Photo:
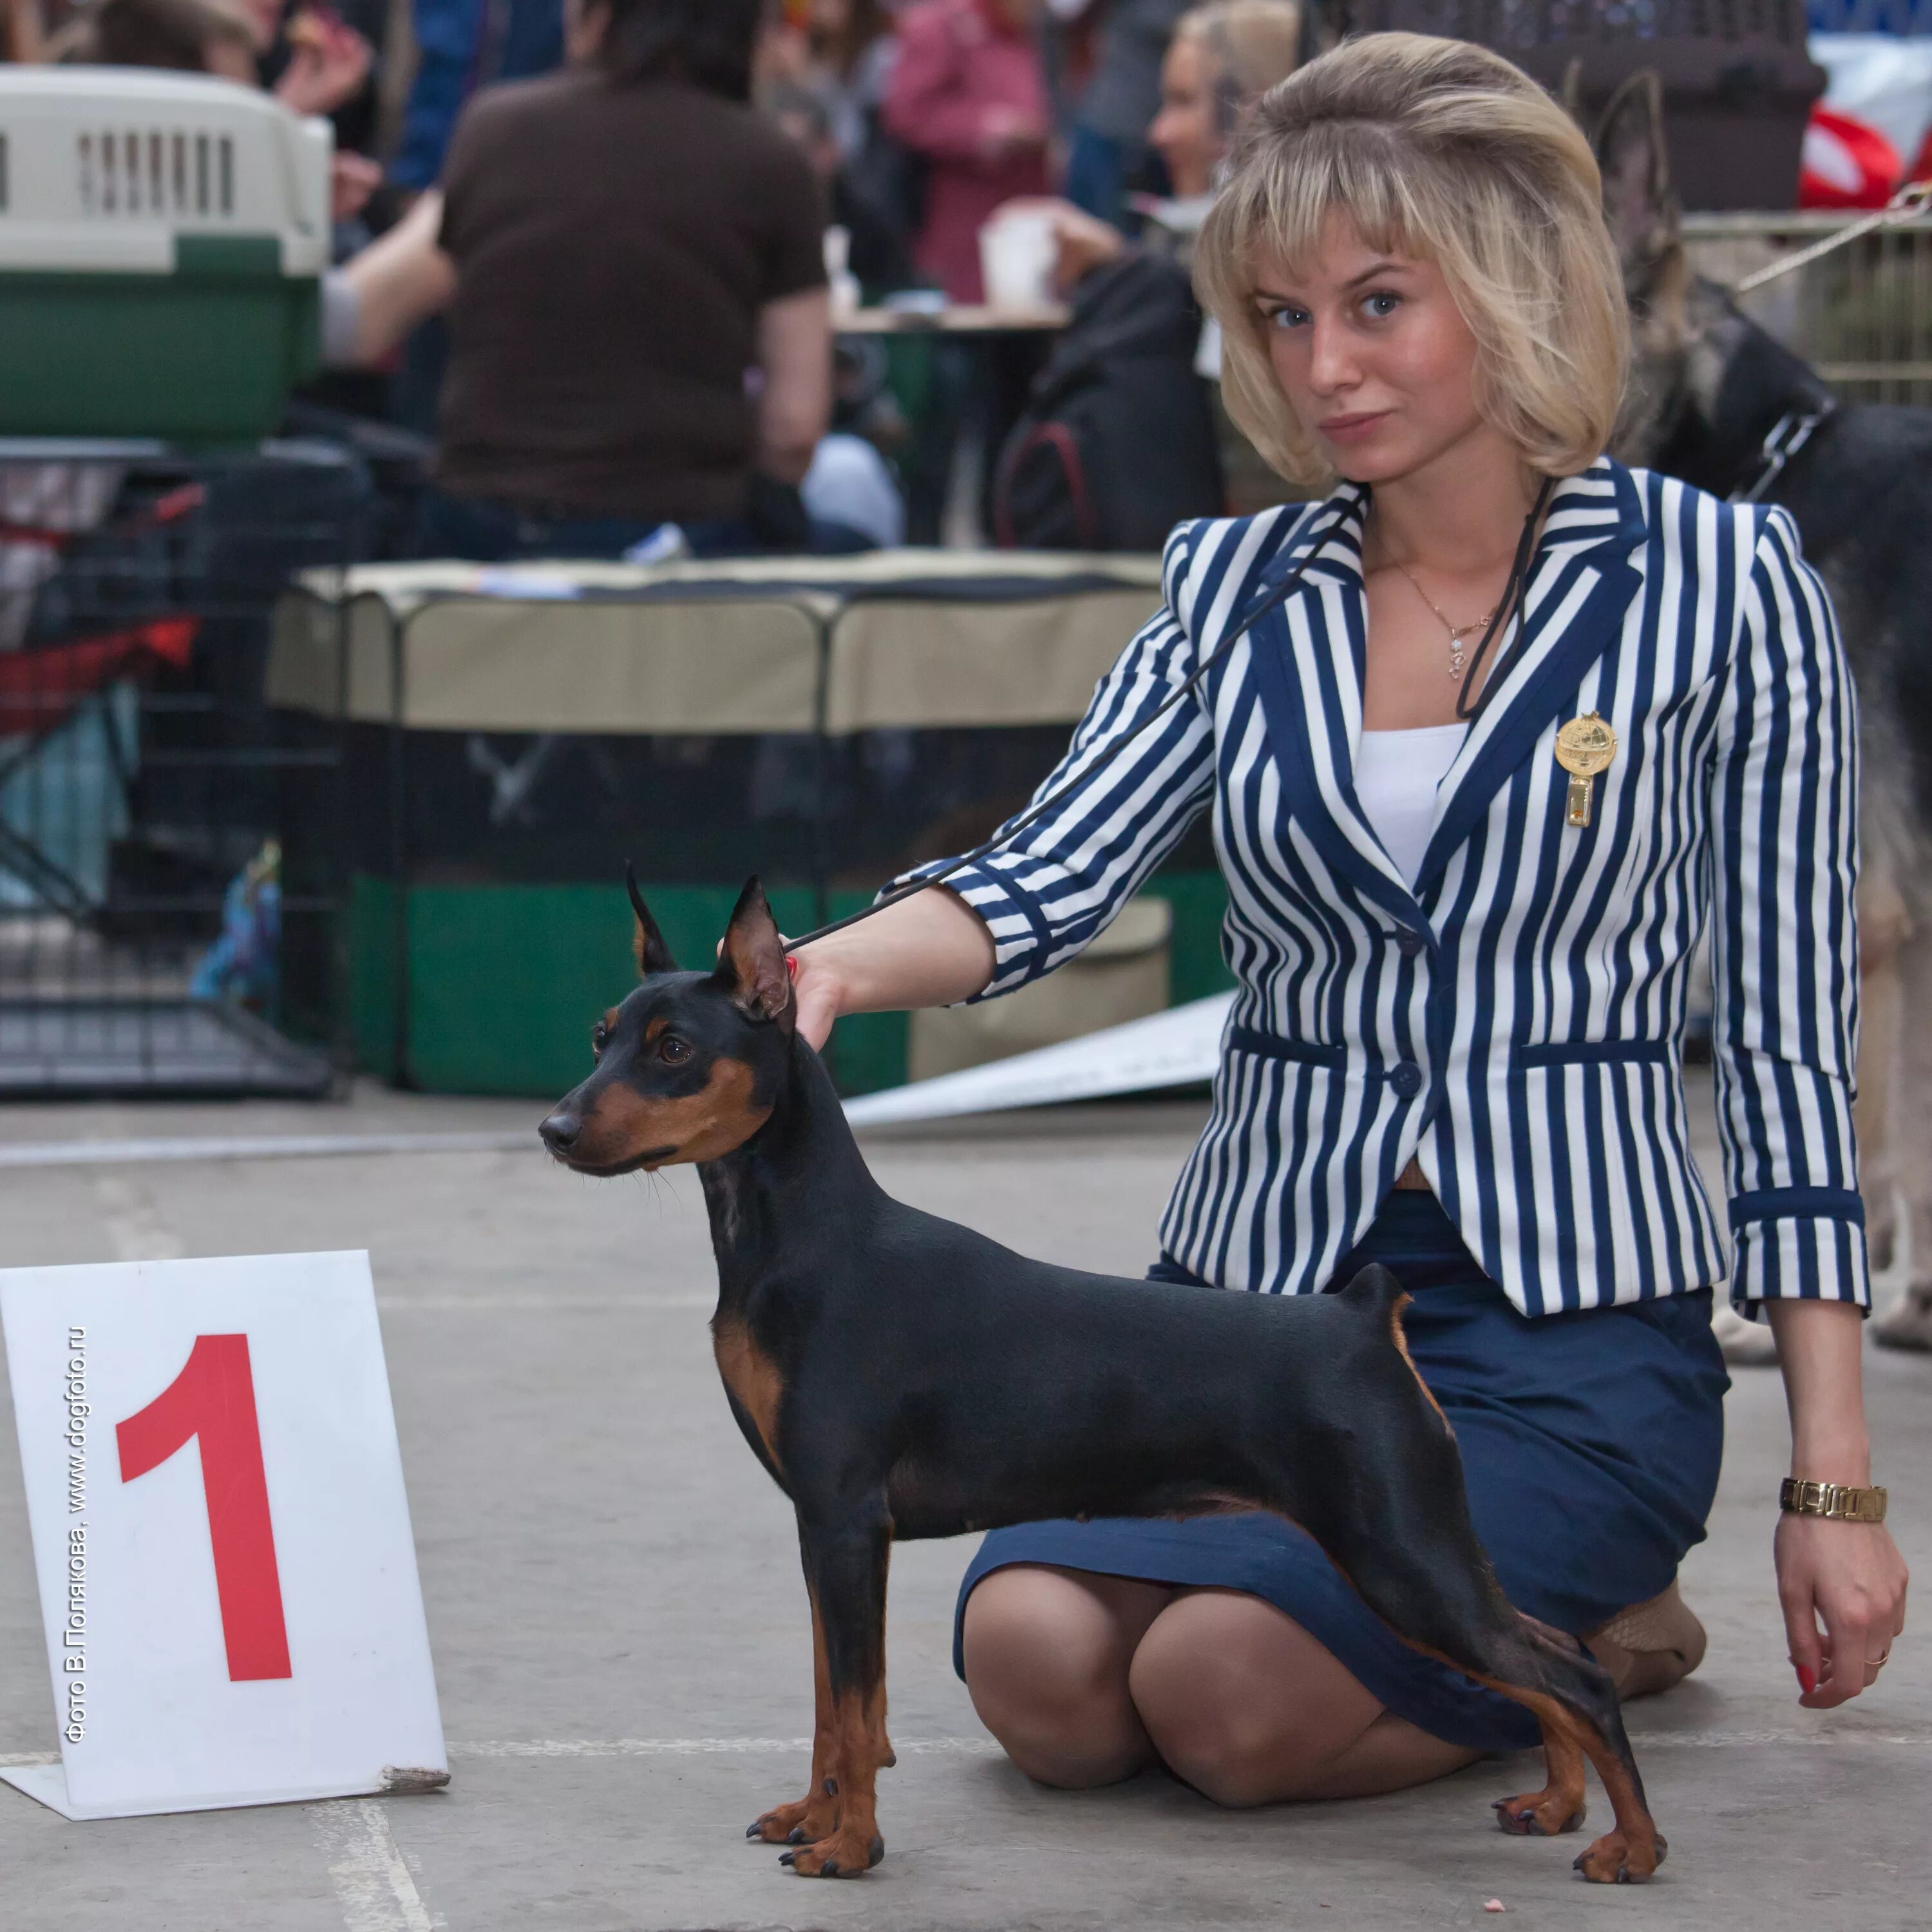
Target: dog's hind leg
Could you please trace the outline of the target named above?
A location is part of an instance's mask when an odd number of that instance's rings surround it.
[[[814,1790],[836,1801],[836,1819],[826,1834],[781,1858],[800,1875],[856,1878],[879,1862],[884,1848],[876,1823],[875,1783],[878,1770],[893,1760],[886,1731],[884,1624],[891,1530],[881,1504],[863,1515],[830,1523],[801,1518],[804,1559],[817,1619],[823,1634],[828,1720],[824,1765],[814,1764]]]
[[[1402,1640],[1531,1710],[1541,1726],[1547,1781],[1542,1791],[1505,1801],[1496,1808],[1504,1830],[1549,1835],[1575,1828],[1584,1814],[1583,1759],[1594,1763],[1613,1807],[1615,1827],[1576,1859],[1575,1868],[1594,1882],[1642,1882],[1654,1873],[1667,1849],[1648,1812],[1610,1674],[1572,1640],[1512,1610],[1502,1596],[1460,1507],[1461,1534],[1441,1528],[1394,1554],[1386,1546],[1344,1551],[1321,1539],[1368,1603]]]
[[[1498,1808],[1504,1830],[1555,1832],[1581,1820],[1585,1756],[1596,1766],[1615,1809],[1616,1827],[1576,1860],[1576,1868],[1597,1882],[1647,1880],[1662,1858],[1665,1846],[1649,1816],[1610,1675],[1573,1640],[1516,1613],[1504,1597],[1472,1525],[1454,1433],[1411,1369],[1394,1356],[1366,1372],[1353,1427],[1324,1442],[1334,1459],[1318,1488],[1281,1471],[1281,1506],[1313,1535],[1375,1612],[1408,1645],[1453,1666],[1531,1710],[1543,1730],[1547,1780],[1544,1790]]]

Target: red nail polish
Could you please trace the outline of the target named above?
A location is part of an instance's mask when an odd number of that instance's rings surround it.
[[[796,956],[787,955],[786,960],[788,976],[795,981],[798,971],[799,962]]]
[[[1817,1680],[1815,1672],[1808,1666],[1800,1664],[1795,1666],[1802,1693],[1808,1696],[1816,1689]]]

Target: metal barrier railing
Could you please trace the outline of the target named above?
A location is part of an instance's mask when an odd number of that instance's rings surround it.
[[[1745,312],[1810,362],[1846,401],[1932,404],[1932,218],[1921,216],[1863,237],[1741,298]],[[1848,218],[1840,214],[1690,214],[1683,220],[1687,251],[1693,271],[1729,286],[1844,227]]]

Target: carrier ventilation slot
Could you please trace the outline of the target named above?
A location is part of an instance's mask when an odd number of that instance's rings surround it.
[[[4,131],[0,131],[0,214],[6,213],[8,207],[8,146],[7,136]]]
[[[106,217],[232,216],[235,211],[235,156],[233,137],[201,131],[106,129],[79,134],[76,150],[81,206],[85,215]],[[6,207],[4,136],[0,136],[0,211]]]

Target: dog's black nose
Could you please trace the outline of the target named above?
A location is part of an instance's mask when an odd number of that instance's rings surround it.
[[[580,1118],[572,1112],[560,1109],[544,1119],[539,1126],[539,1134],[550,1150],[555,1155],[567,1155],[578,1138],[583,1126]]]

